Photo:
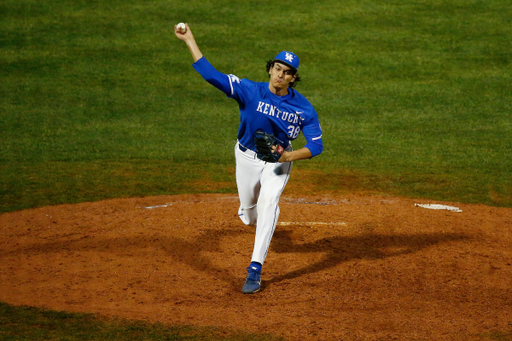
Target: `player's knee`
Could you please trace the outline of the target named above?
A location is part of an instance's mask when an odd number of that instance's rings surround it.
[[[269,193],[261,193],[258,202],[258,206],[263,208],[270,207],[277,207],[279,203],[279,196],[274,195]]]
[[[240,207],[239,212],[239,217],[244,224],[247,225],[256,225],[257,221],[257,214],[256,207],[253,207],[248,209],[244,209]]]
[[[245,225],[254,226],[257,224],[257,217],[255,216],[251,216],[247,214],[242,214],[244,215],[239,215],[240,218]]]

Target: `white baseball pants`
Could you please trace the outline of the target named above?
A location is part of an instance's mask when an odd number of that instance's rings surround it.
[[[256,225],[256,230],[252,261],[263,264],[267,255],[272,237],[274,233],[280,211],[278,204],[281,195],[286,185],[289,178],[292,166],[292,162],[279,163],[269,163],[259,160],[254,152],[244,147],[237,143],[235,147],[236,169],[236,179],[240,203],[239,212],[239,216],[243,223],[247,225]],[[291,144],[286,150],[291,150]]]

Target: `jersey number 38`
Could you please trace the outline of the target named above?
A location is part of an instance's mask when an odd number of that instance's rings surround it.
[[[298,135],[300,132],[300,126],[294,127],[296,126],[291,125],[289,126],[288,127],[288,136],[292,139],[296,139]]]

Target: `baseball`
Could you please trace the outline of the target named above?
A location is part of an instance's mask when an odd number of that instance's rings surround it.
[[[183,34],[186,33],[186,25],[183,23],[178,23],[176,27],[179,32]]]

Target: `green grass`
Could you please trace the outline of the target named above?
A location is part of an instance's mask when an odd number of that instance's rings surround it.
[[[106,341],[111,340],[115,341],[120,340],[126,341],[137,340],[172,341],[172,340],[209,341],[276,341],[280,339],[267,335],[260,336],[212,327],[208,328],[201,328],[185,326],[170,327],[159,323],[154,324],[143,322],[137,322],[120,319],[109,319],[88,314],[73,314],[65,312],[50,311],[29,307],[16,307],[0,302],[0,339],[5,341],[12,340],[20,341],[29,340],[60,340],[64,341],[83,340],[97,340]]]
[[[236,140],[238,117],[237,104],[203,81],[191,66],[192,60],[186,46],[173,36],[173,24],[188,21],[204,54],[220,71],[259,81],[266,81],[265,62],[282,50],[292,50],[300,56],[302,82],[297,88],[316,106],[324,132],[325,153],[310,161],[296,162],[296,169],[320,170],[325,174],[315,179],[290,179],[316,183],[319,190],[345,190],[360,189],[414,197],[512,207],[512,81],[511,72],[512,8],[509,0],[382,0],[290,2],[228,0],[172,2],[164,1],[3,0],[0,7],[0,213],[33,207],[124,197],[205,191],[193,183],[203,178],[222,184],[217,191],[235,192],[233,147]],[[41,323],[22,322],[20,330],[37,333]],[[33,314],[32,310],[16,310],[16,314]],[[304,141],[300,138],[294,145],[299,148]],[[48,336],[54,339],[67,339],[63,336]]]
[[[220,71],[260,81],[266,80],[263,63],[285,48],[300,55],[302,82],[298,88],[317,108],[324,132],[325,152],[313,161],[297,163],[296,167],[322,170],[340,184],[339,173],[352,172],[360,177],[365,189],[410,196],[512,207],[511,108],[511,10],[507,0],[479,1],[321,1],[290,6],[286,3],[229,1],[190,1],[183,3],[128,1],[57,1],[9,0],[2,3],[0,52],[2,84],[0,95],[0,204],[2,212],[55,203],[88,201],[111,197],[181,193],[187,190],[188,176],[196,178],[205,174],[219,174],[223,181],[234,181],[232,148],[236,138],[238,115],[237,104],[206,83],[191,67],[192,60],[185,45],[173,36],[173,25],[181,20],[189,23],[203,52]],[[223,191],[235,191],[230,185]]]

